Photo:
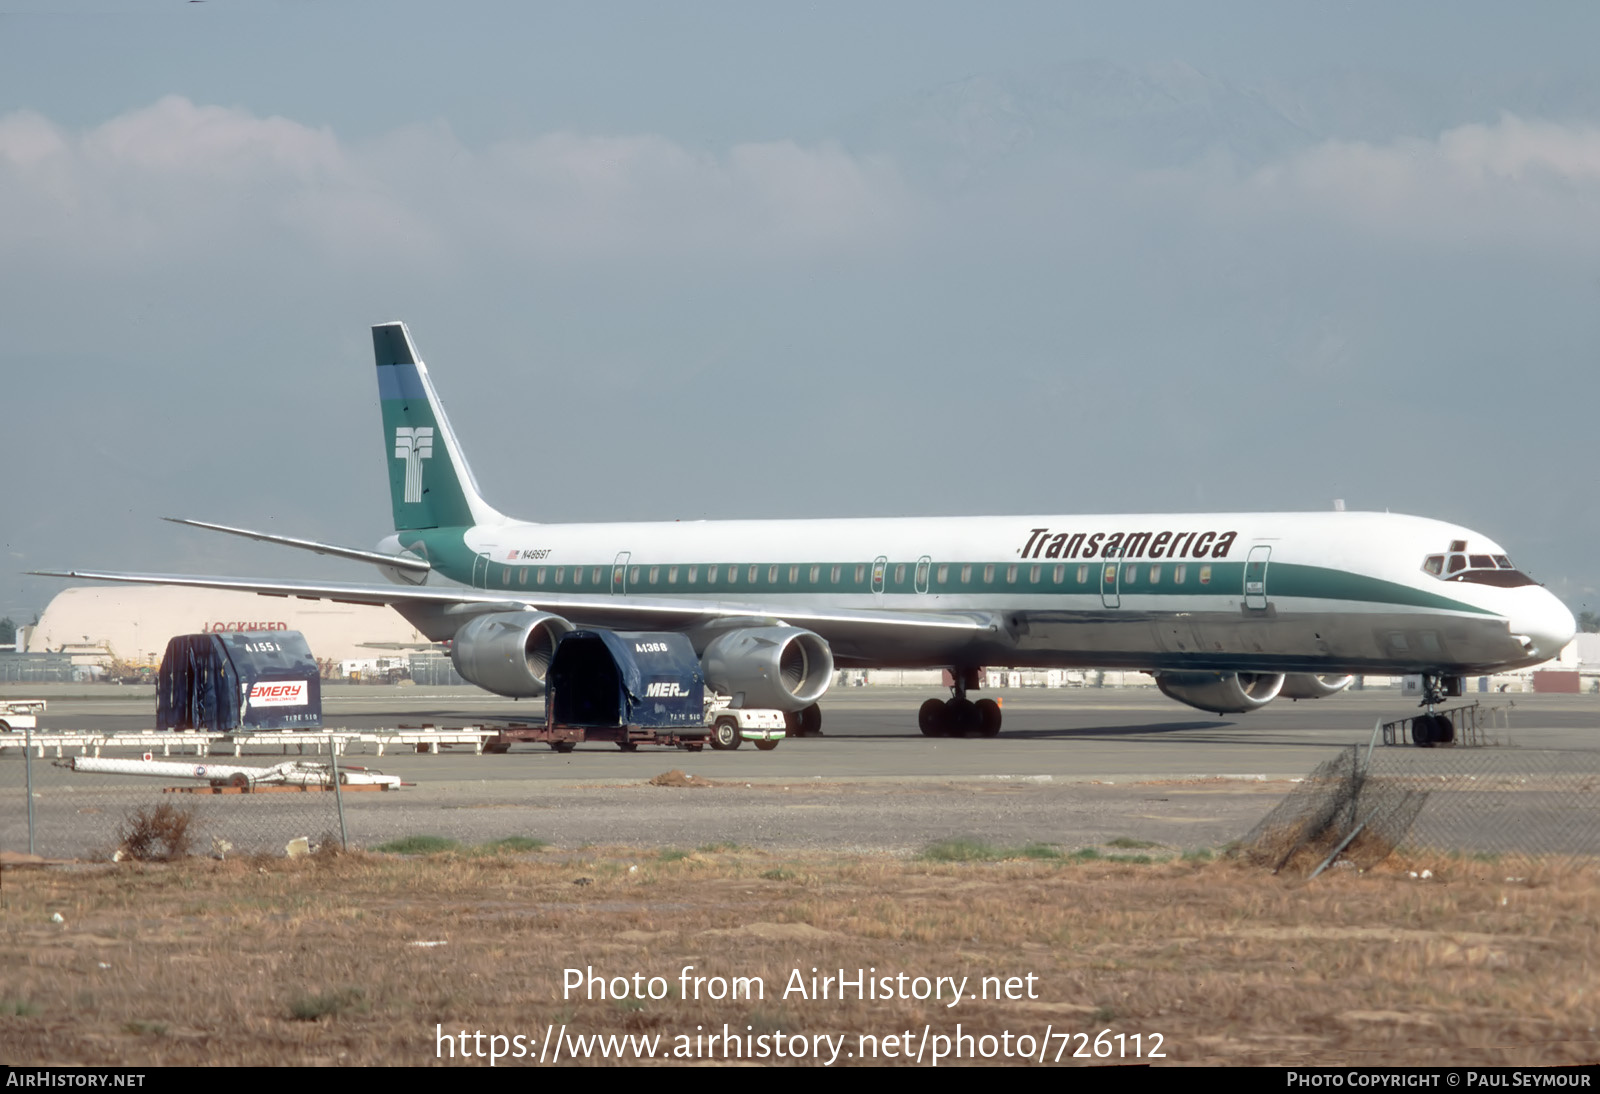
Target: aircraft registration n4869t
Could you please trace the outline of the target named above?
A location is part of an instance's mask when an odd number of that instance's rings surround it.
[[[741,705],[783,708],[801,733],[820,729],[819,700],[837,667],[947,667],[954,682],[949,699],[929,698],[917,722],[928,735],[1000,732],[1001,710],[992,700],[969,700],[985,666],[1122,668],[1152,673],[1165,695],[1219,714],[1244,712],[1281,697],[1312,698],[1335,694],[1357,673],[1419,674],[1429,707],[1467,676],[1529,665],[1554,657],[1575,633],[1573,616],[1559,600],[1512,565],[1506,550],[1480,533],[1445,522],[1384,512],[1246,513],[544,524],[513,520],[485,502],[405,324],[389,323],[372,328],[395,532],[370,551],[188,520],[181,522],[378,565],[389,585],[75,571],[50,576],[233,589],[392,606],[433,641],[447,642],[461,676],[502,696],[539,696],[556,642],[575,627],[684,632],[692,641],[708,684]]]

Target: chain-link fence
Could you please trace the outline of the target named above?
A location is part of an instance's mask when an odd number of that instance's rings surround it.
[[[152,757],[150,762],[183,768],[186,776],[154,777],[73,769],[78,756],[55,757],[53,749],[26,748],[32,734],[14,733],[24,740],[0,749],[0,850],[44,856],[105,861],[118,857],[168,858],[184,854],[215,855],[266,853],[283,855],[294,840],[305,839],[309,848],[325,842],[341,843],[341,790],[319,774],[339,761],[326,755],[297,772],[281,772],[264,778],[236,770],[243,763],[258,771],[271,763],[204,756]],[[325,785],[292,785],[295,781]]]
[[[1395,850],[1446,853],[1489,859],[1600,858],[1600,751],[1514,749],[1380,749],[1352,746],[1323,762],[1239,843],[1237,852],[1250,861],[1290,875],[1313,876],[1337,860],[1364,868],[1376,864]]]

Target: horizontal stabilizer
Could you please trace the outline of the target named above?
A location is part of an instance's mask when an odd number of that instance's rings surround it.
[[[221,532],[255,540],[307,550],[320,554],[360,561],[419,575],[425,575],[433,569],[428,561],[408,555],[400,556],[245,529],[208,522],[182,518],[162,518],[170,522]]]

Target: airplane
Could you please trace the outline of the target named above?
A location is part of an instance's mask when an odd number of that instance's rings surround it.
[[[1560,600],[1511,564],[1506,550],[1476,531],[1441,521],[1390,513],[1342,512],[1002,516],[545,524],[514,520],[485,501],[407,326],[395,321],[372,327],[394,531],[370,551],[184,518],[176,522],[376,565],[389,585],[86,571],[40,571],[44,576],[223,589],[391,606],[432,641],[447,643],[461,677],[500,696],[537,697],[560,637],[578,627],[682,632],[693,642],[708,684],[742,706],[781,708],[800,735],[821,732],[820,700],[838,667],[942,668],[950,671],[950,696],[923,702],[916,723],[925,736],[999,734],[1002,710],[993,699],[971,700],[986,666],[1143,670],[1176,701],[1221,715],[1255,710],[1278,698],[1321,698],[1344,690],[1355,674],[1420,675],[1426,712],[1413,725],[1419,744],[1453,740],[1453,725],[1434,708],[1469,677],[1548,661],[1573,637],[1576,621]]]

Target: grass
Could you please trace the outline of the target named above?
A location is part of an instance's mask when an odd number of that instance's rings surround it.
[[[297,993],[291,998],[288,1008],[289,1017],[298,1021],[316,1021],[349,1013],[364,1013],[369,1009],[364,991],[359,988],[345,988],[315,994]]]
[[[593,848],[546,854],[352,854],[294,859],[200,859],[88,869],[7,871],[0,929],[0,1040],[12,1065],[148,1066],[436,1064],[434,1031],[498,1031],[538,1039],[559,1026],[578,1034],[818,1028],[850,1038],[928,1026],[936,1036],[1068,1029],[1163,1035],[1167,1063],[1459,1066],[1585,1063],[1600,1056],[1600,872],[1593,863],[1483,864],[1464,857],[1399,858],[1370,872],[1340,871],[1297,886],[1236,861],[1191,856],[1138,865],[1095,848],[1034,859],[1015,849],[957,840],[946,859],[734,851],[660,859],[642,848]],[[784,996],[791,978],[862,968],[884,975],[969,977],[968,990],[1033,975],[1036,995],[963,1000]],[[566,969],[592,969],[600,977],[661,976],[672,994],[655,1000],[564,992]],[[696,977],[759,979],[765,994],[737,1001],[679,988],[686,965]]]
[[[501,853],[523,853],[541,850],[550,846],[548,841],[532,837],[514,836],[479,845],[474,850],[480,853],[492,854]]]
[[[460,850],[463,846],[458,841],[433,835],[406,836],[378,846],[373,850],[383,853],[414,856],[423,855],[436,855]]]
[[[963,838],[955,838],[937,842],[924,849],[919,856],[922,860],[937,862],[995,862],[1016,859],[1045,860],[1057,860],[1065,857],[1056,845],[1035,842],[1016,848],[1000,848],[979,840]]]

